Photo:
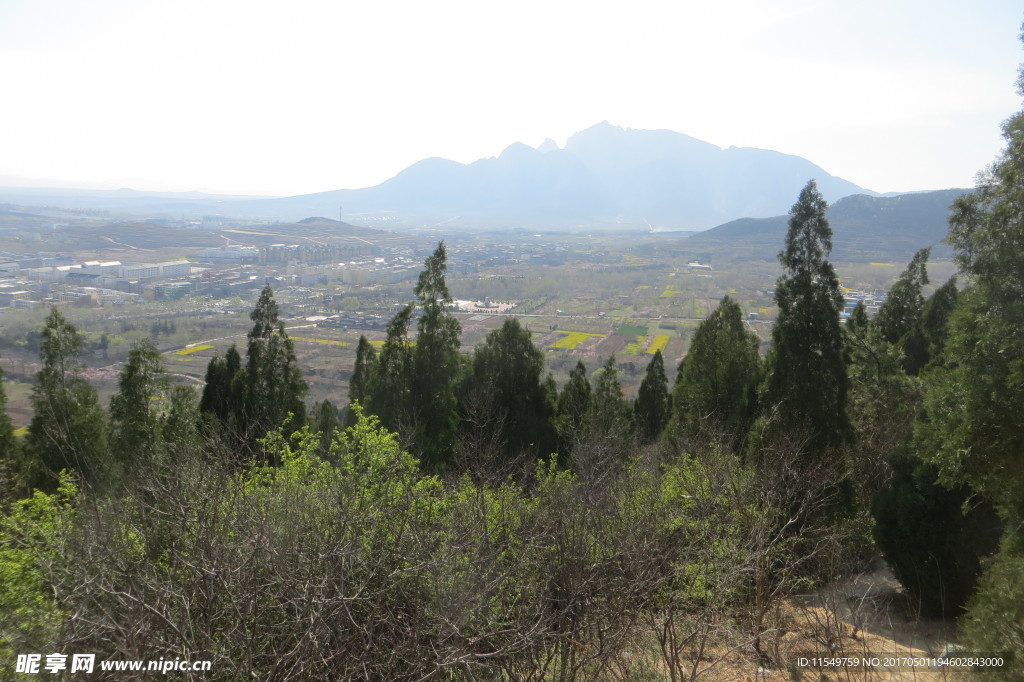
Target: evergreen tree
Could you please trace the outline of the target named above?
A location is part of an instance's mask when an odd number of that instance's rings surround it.
[[[0,467],[6,462],[12,462],[14,458],[15,439],[13,425],[6,410],[6,393],[3,384],[4,373],[0,368]]]
[[[185,385],[177,385],[170,388],[168,399],[169,406],[162,420],[161,426],[164,454],[174,462],[184,455],[200,452],[204,446],[200,428],[201,414],[196,393],[193,387]]]
[[[453,453],[458,420],[455,387],[459,369],[460,325],[451,313],[452,299],[445,281],[446,261],[445,245],[443,240],[427,260],[414,291],[423,314],[418,321],[418,331],[415,345],[411,389],[417,404],[415,423],[416,443],[427,470],[439,471],[445,468]]]
[[[1018,208],[1024,201],[1024,111],[1004,123],[1005,150],[974,192],[963,196],[954,203],[949,239],[955,250],[955,259],[969,284],[959,295],[956,310],[951,317],[949,337],[944,340],[945,354],[941,370],[929,373],[925,403],[926,417],[920,429],[930,435],[934,449],[930,457],[940,470],[940,480],[952,486],[967,481],[996,504],[1010,529],[1020,529],[1024,521],[1024,422],[1020,417],[1024,404],[1024,223]],[[1024,556],[1024,535],[1016,530],[1015,545]],[[1018,85],[1024,95],[1024,75]]]
[[[869,320],[867,316],[866,308],[862,300],[857,302],[847,322],[846,327],[848,331],[860,335],[866,334],[869,324]]]
[[[242,404],[242,390],[244,382],[240,375],[241,369],[241,357],[235,344],[232,344],[223,358],[216,356],[208,363],[205,379],[205,384],[199,406],[200,412],[213,414],[225,425],[237,420]]]
[[[151,341],[144,341],[132,348],[127,361],[120,371],[118,393],[112,397],[110,404],[111,438],[111,449],[114,458],[122,468],[129,469],[147,466],[152,460],[160,443],[162,419],[159,411],[162,406],[159,401],[165,396],[168,386],[159,352]]]
[[[403,307],[392,319],[387,326],[386,339],[375,363],[368,365],[371,370],[360,384],[365,384],[365,408],[367,413],[375,415],[379,418],[383,427],[399,434],[405,446],[413,439],[415,405],[412,398],[411,383],[413,367],[413,356],[412,345],[408,337],[408,328],[414,309],[411,304]]]
[[[708,437],[723,438],[736,448],[743,442],[756,405],[756,389],[760,375],[760,362],[757,336],[747,328],[739,305],[726,295],[719,305],[697,328],[684,361],[680,365],[672,400],[673,414],[672,437],[678,441],[689,441],[703,434]]]
[[[878,490],[887,484],[892,473],[890,461],[894,454],[905,452],[913,430],[913,424],[921,403],[922,393],[919,382],[904,371],[904,358],[900,349],[884,340],[874,324],[868,325],[866,320],[854,322],[857,316],[852,316],[844,331],[850,386],[847,408],[850,421],[856,432],[856,456],[848,461],[851,482],[856,486],[863,510],[869,509]],[[913,336],[913,331],[904,338]]]
[[[837,277],[827,257],[832,247],[832,232],[825,217],[827,205],[812,179],[801,192],[798,200],[791,210],[785,248],[778,254],[785,273],[777,282],[776,297],[779,311],[772,335],[772,346],[766,362],[766,375],[763,387],[762,414],[768,421],[764,435],[802,434],[808,456],[813,457],[848,440],[850,432],[846,411],[848,383],[839,314],[844,304]]]
[[[280,425],[290,416],[289,431],[293,431],[305,424],[306,412],[303,400],[308,388],[297,363],[293,344],[278,317],[278,309],[270,286],[266,284],[250,317],[255,325],[249,333],[244,383],[243,425],[250,439],[259,438]]]
[[[338,417],[338,411],[330,401],[325,399],[315,405],[313,412],[314,416],[313,431],[319,435],[318,451],[322,457],[326,457],[335,434],[341,427],[341,422]]]
[[[659,438],[670,416],[670,399],[662,354],[658,349],[648,364],[634,407],[634,421],[637,431],[638,440],[642,443],[649,443]]]
[[[917,328],[924,305],[923,287],[929,283],[926,266],[930,253],[930,247],[917,252],[896,282],[889,290],[887,300],[881,305],[873,323],[883,339],[890,344],[897,344],[908,334]]]
[[[631,412],[623,396],[614,355],[596,372],[596,381],[580,426],[578,440],[572,454],[576,469],[582,474],[593,477],[603,477],[627,459],[631,454],[634,443],[632,435]]]
[[[366,407],[373,384],[375,367],[377,355],[373,346],[364,335],[360,335],[356,353],[356,358],[352,374],[349,383],[349,400],[350,404],[358,402]],[[346,412],[345,419],[346,427],[355,425],[355,411],[350,409]]]
[[[893,461],[894,474],[891,483],[880,491],[873,504],[873,535],[877,546],[884,554],[896,577],[907,589],[923,616],[944,617],[958,616],[974,590],[980,573],[982,558],[994,553],[998,547],[1002,526],[990,504],[979,501],[967,484],[949,488],[938,485],[936,468],[913,455],[898,455]]]
[[[913,438],[915,419],[919,417],[922,400],[922,383],[913,377],[932,360],[932,349],[940,353],[951,305],[956,301],[955,280],[951,280],[925,302],[921,291],[928,278],[924,267],[929,251],[921,250],[891,290],[869,330],[859,333],[848,325],[851,385],[849,413],[857,429],[857,458],[851,463],[853,476],[863,501],[871,501],[874,541],[923,614],[930,616],[957,615],[966,603],[977,582],[982,557],[995,551],[1001,527],[990,505],[979,503],[975,492],[965,483],[949,489],[937,484],[937,469],[921,457],[934,447],[924,428]]]
[[[6,410],[6,394],[3,384],[4,371],[0,368],[0,481],[4,481],[0,485],[0,509],[11,498],[15,496],[17,459],[16,447],[17,443],[14,433],[13,425]]]
[[[101,483],[107,468],[106,426],[95,390],[80,374],[83,368],[79,359],[82,349],[82,340],[76,329],[54,307],[47,318],[41,335],[40,352],[43,368],[37,373],[31,399],[34,414],[29,426],[26,442],[27,468],[26,479],[30,486],[48,489],[54,488],[59,472],[64,469],[74,470],[89,483]]]
[[[215,356],[208,362],[204,380],[204,385],[200,402],[200,409],[202,413],[214,415],[222,421],[226,421],[228,416],[227,403],[224,395],[230,382],[225,376],[225,360],[219,356]]]
[[[585,365],[579,359],[576,365],[570,372],[569,378],[558,398],[558,410],[557,425],[560,443],[560,452],[566,455],[570,452],[576,439],[584,417],[589,407],[592,390]]]
[[[956,277],[954,276],[934,292],[925,302],[917,327],[901,339],[905,357],[904,366],[907,373],[913,376],[918,375],[929,363],[942,361],[950,320],[956,307],[959,292],[956,286]]]
[[[948,240],[954,248],[956,261],[968,284],[960,294],[944,342],[944,356],[932,370],[924,372],[926,391],[923,414],[916,431],[921,456],[938,468],[938,481],[951,489],[966,484],[993,504],[1004,521],[1006,530],[998,556],[987,565],[978,590],[962,623],[967,645],[977,651],[1000,651],[1019,662],[1024,659],[1024,626],[1019,605],[1024,603],[1024,420],[1020,419],[1024,408],[1024,218],[1020,209],[1024,202],[1024,110],[1004,122],[1005,150],[972,193],[964,195],[954,203]],[[1019,94],[1024,95],[1024,69],[1017,82]],[[1002,679],[1019,679],[1019,673],[995,674]]]
[[[553,422],[554,412],[549,393],[542,380],[544,365],[544,355],[533,343],[528,329],[524,328],[516,318],[507,318],[501,327],[488,335],[483,344],[475,350],[471,372],[462,391],[463,399],[462,413],[466,413],[473,406],[466,403],[478,403],[482,400],[488,400],[492,428],[500,429],[500,441],[504,444],[506,460],[526,455],[531,459],[552,453],[557,447]]]

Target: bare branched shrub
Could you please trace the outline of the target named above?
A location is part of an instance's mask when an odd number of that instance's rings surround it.
[[[755,473],[734,455],[712,448],[662,467],[620,451],[600,476],[562,470],[555,458],[539,464],[525,487],[513,476],[500,480],[470,474],[446,481],[422,475],[417,462],[371,419],[358,419],[353,427],[336,435],[325,457],[318,434],[302,429],[289,439],[273,433],[261,444],[276,466],[247,467],[200,451],[154,462],[148,476],[135,478],[118,498],[87,496],[48,577],[64,618],[56,645],[120,659],[210,658],[217,679],[488,679],[555,680],[630,679],[639,669],[681,680],[701,679],[752,653],[765,665],[778,662],[775,610],[785,596],[819,576],[839,541],[829,521],[834,470],[801,468],[804,488],[793,487],[799,448],[773,450],[776,474]]]

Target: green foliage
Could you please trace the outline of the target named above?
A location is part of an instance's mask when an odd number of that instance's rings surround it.
[[[0,508],[2,508],[7,496],[13,493],[16,483],[17,453],[16,449],[17,443],[14,433],[13,425],[6,410],[7,399],[3,383],[3,372],[0,368],[0,480],[4,481],[0,485]]]
[[[1020,681],[1021,663],[1024,659],[1024,556],[1012,548],[1008,547],[987,563],[976,593],[969,603],[967,613],[959,621],[964,644],[970,651],[983,652],[1004,656],[1007,662],[1004,668],[997,670],[990,668],[985,669],[984,678],[993,680]]]
[[[451,311],[452,300],[445,281],[446,253],[443,241],[426,261],[415,289],[417,302],[403,307],[389,322],[386,340],[378,356],[368,341],[361,338],[350,388],[350,400],[360,402],[369,413],[377,415],[386,427],[399,433],[404,443],[408,443],[428,471],[441,472],[449,466],[455,451],[458,422],[456,386],[461,366],[459,354],[461,328]],[[409,343],[409,327],[417,304],[423,313],[417,321],[416,344]]]
[[[40,353],[43,366],[37,375],[31,398],[33,413],[26,440],[25,455],[26,480],[31,486],[53,490],[59,473],[62,469],[72,469],[92,484],[100,481],[108,466],[106,427],[95,390],[80,374],[82,366],[79,360],[82,342],[76,328],[65,320],[56,308],[48,316],[41,336]]]
[[[1005,523],[1006,530],[999,556],[988,565],[964,623],[968,640],[1016,653],[1019,662],[1022,653],[1019,605],[1024,586],[1024,574],[1020,571],[1024,547],[1021,532],[1024,514],[1024,424],[1020,417],[1024,400],[1024,223],[1019,208],[1024,200],[1024,112],[1019,112],[1003,124],[1006,148],[972,194],[965,195],[954,204],[948,240],[955,249],[955,259],[967,281],[950,318],[948,338],[933,339],[944,355],[924,372],[927,388],[923,414],[916,431],[919,452],[937,469],[939,482],[952,489],[966,484],[994,505]],[[931,315],[941,320],[952,305],[952,285]],[[1018,81],[1018,92],[1024,96],[1024,70]]]
[[[242,391],[244,380],[241,374],[241,357],[235,344],[232,344],[223,358],[216,356],[208,363],[200,406],[200,412],[214,415],[225,425],[232,421],[241,410],[242,400]]]
[[[413,357],[413,373],[410,384],[417,407],[415,414],[415,445],[428,471],[442,471],[447,467],[454,452],[458,421],[455,388],[459,370],[459,354],[461,326],[451,313],[452,300],[445,281],[446,261],[446,247],[442,240],[427,260],[414,291],[423,314],[418,321],[418,331]]]
[[[349,383],[349,395],[350,403],[368,404],[371,399],[370,391],[374,384],[374,375],[376,360],[376,352],[373,346],[364,335],[360,335],[356,353],[356,358],[352,374]],[[354,425],[354,414],[350,411],[346,413],[346,426]]]
[[[691,342],[689,351],[679,368],[672,398],[673,418],[672,437],[682,444],[701,437],[719,439],[737,448],[743,443],[756,406],[756,389],[760,376],[760,359],[758,353],[758,339],[745,325],[739,305],[726,295],[719,305],[698,327]]]
[[[293,344],[279,318],[271,287],[267,284],[262,291],[259,299],[250,317],[255,325],[249,333],[244,381],[243,425],[250,436],[259,437],[289,420],[289,429],[294,430],[305,423],[306,411],[303,400],[308,388],[297,363]]]
[[[997,549],[1002,527],[990,504],[979,502],[966,485],[949,490],[937,484],[936,468],[913,456],[901,456],[893,461],[894,474],[890,484],[879,492],[874,505],[874,538],[900,582],[906,587],[921,614],[927,617],[948,617],[958,615],[973,592],[981,569],[981,559],[991,554]]]
[[[621,385],[618,379],[619,373],[614,355],[612,355],[599,370],[595,372],[596,380],[587,411],[584,417],[584,429],[588,426],[599,429],[608,428],[617,423],[622,423],[628,420],[629,411],[623,397]]]
[[[60,477],[55,494],[35,491],[31,497],[14,503],[8,515],[0,518],[0,659],[5,662],[0,671],[0,678],[8,680],[18,653],[53,651],[64,615],[53,591],[62,562],[62,554],[73,524],[78,494],[68,475]]]
[[[311,430],[319,436],[319,445],[318,450],[322,455],[326,455],[336,432],[341,429],[341,422],[338,417],[338,411],[328,399],[316,404],[313,411],[314,419]]]
[[[945,344],[949,331],[949,322],[957,305],[959,295],[955,275],[935,291],[925,303],[917,328],[906,335],[903,340],[903,348],[905,356],[904,366],[908,374],[917,375],[930,363],[943,363]]]
[[[922,310],[924,306],[923,287],[929,283],[926,264],[930,254],[930,248],[925,248],[916,253],[895,284],[890,288],[887,299],[879,309],[873,323],[884,340],[891,344],[896,344],[906,335],[918,327]]]
[[[162,418],[161,431],[165,457],[173,461],[179,459],[186,453],[200,452],[204,444],[200,430],[201,416],[198,397],[194,388],[186,385],[177,385],[170,389],[168,398],[169,406]]]
[[[237,470],[200,456],[169,460],[116,499],[90,497],[72,530],[68,514],[58,533],[24,533],[8,543],[11,520],[1,523],[0,570],[5,570],[0,597],[29,610],[0,611],[5,634],[23,622],[33,625],[16,644],[42,642],[35,650],[86,650],[103,657],[173,657],[184,651],[208,651],[219,676],[271,678],[286,669],[305,679],[523,678],[551,673],[562,679],[592,679],[624,660],[649,623],[698,642],[750,621],[746,611],[756,593],[761,617],[789,586],[783,566],[797,546],[765,532],[776,513],[734,456],[683,458],[661,469],[624,463],[607,469],[599,480],[560,468],[555,457],[539,463],[527,487],[510,480],[483,486],[465,476],[447,483],[422,473],[417,459],[400,448],[397,437],[353,404],[354,426],[335,434],[324,457],[322,436],[305,426],[289,436],[283,428],[270,432],[262,444],[274,465]],[[585,419],[617,404],[624,410],[612,360],[597,374],[594,401]],[[35,504],[44,512],[54,504],[38,494]],[[682,665],[684,651],[675,650],[671,665]]]
[[[284,423],[291,432],[300,428],[306,421],[305,395],[309,390],[295,356],[294,346],[278,316],[278,311],[271,288],[268,284],[263,289],[250,317],[254,325],[248,333],[247,355],[244,368],[237,349],[233,343],[223,358],[214,357],[207,366],[206,381],[199,407],[201,413],[215,416],[224,430],[224,436],[231,449],[250,455],[258,449],[258,439]]]
[[[849,440],[850,430],[846,410],[848,383],[839,316],[843,301],[835,271],[827,259],[832,245],[832,232],[825,217],[827,205],[813,181],[809,181],[791,211],[785,247],[778,255],[785,272],[777,282],[776,295],[779,312],[772,333],[772,346],[766,362],[766,373],[762,391],[761,412],[768,422],[767,437],[783,432],[804,434],[808,456],[812,459]]]
[[[125,470],[144,468],[151,463],[161,442],[161,411],[165,406],[161,404],[167,394],[169,388],[159,350],[150,342],[143,342],[132,348],[127,361],[120,371],[118,393],[112,397],[110,404],[111,437],[110,443],[113,459]]]
[[[545,355],[532,343],[530,331],[521,325],[517,318],[507,318],[500,329],[494,330],[474,352],[472,367],[460,390],[460,411],[464,417],[465,426],[489,431],[500,441],[504,460],[522,459],[530,462],[554,452],[557,446],[553,422],[554,407],[542,382]]]
[[[847,330],[853,333],[862,334],[866,333],[869,325],[869,320],[867,316],[866,308],[862,300],[857,302],[847,322],[846,326]]]
[[[613,354],[595,374],[596,378],[586,411],[583,416],[572,455],[574,468],[589,480],[600,480],[623,465],[632,456],[635,445],[631,420],[632,411],[624,398],[618,378],[618,370]]]
[[[408,337],[408,326],[414,310],[413,305],[407,305],[400,310],[388,324],[387,335],[372,376],[372,388],[368,395],[367,406],[368,412],[377,415],[385,427],[407,437],[412,427],[414,405],[410,383],[412,378],[413,364],[413,346]]]
[[[945,345],[945,363],[929,383],[928,407],[938,447],[933,460],[939,465],[942,479],[951,483],[965,479],[997,503],[1013,528],[1024,519],[1024,424],[1019,417],[1024,400],[1024,223],[1018,209],[1024,197],[1024,115],[1022,111],[1003,124],[1007,147],[975,192],[956,201],[951,219],[949,241],[955,247],[955,259],[969,282],[951,319],[951,330]],[[1017,85],[1024,94],[1024,79]]]
[[[879,490],[888,483],[892,473],[890,462],[894,455],[906,452],[912,437],[915,421],[922,404],[923,386],[920,380],[905,373],[903,367],[904,358],[899,349],[883,340],[876,329],[848,325],[846,329],[846,347],[849,360],[850,389],[848,407],[850,420],[855,430],[855,455],[849,458],[848,467],[850,478],[856,488],[859,509],[865,519]]]
[[[649,362],[634,405],[634,423],[640,443],[650,443],[659,438],[670,416],[671,404],[662,354],[658,349]]]
[[[591,397],[592,389],[588,376],[587,370],[581,359],[570,372],[568,381],[559,396],[558,406],[560,415],[566,423],[563,428],[563,432],[570,432],[578,429],[589,406]]]

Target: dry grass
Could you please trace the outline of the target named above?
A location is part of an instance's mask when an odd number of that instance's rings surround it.
[[[811,594],[785,599],[771,618],[771,628],[765,635],[765,647],[772,661],[759,662],[737,623],[714,623],[707,629],[712,633],[703,649],[684,664],[686,678],[695,671],[697,680],[720,682],[773,680],[886,682],[956,680],[968,680],[968,672],[943,667],[898,665],[885,665],[887,658],[934,659],[940,656],[945,646],[955,642],[955,623],[951,620],[919,618],[903,591],[887,568],[883,568],[845,580]],[[671,680],[656,637],[649,629],[635,638],[635,643],[599,679],[630,680]],[[845,659],[868,665],[833,666],[816,664],[815,659]]]
[[[773,665],[761,668],[752,662],[729,662],[716,674],[708,675],[708,680],[822,680],[851,681],[958,680],[967,678],[967,672],[927,665],[913,666],[897,659],[936,659],[947,645],[955,642],[955,622],[950,619],[925,619],[918,616],[906,594],[885,566],[876,570],[844,580],[811,594],[787,599],[777,615],[777,626],[770,641]],[[858,664],[845,666],[815,665],[815,659],[848,659]]]

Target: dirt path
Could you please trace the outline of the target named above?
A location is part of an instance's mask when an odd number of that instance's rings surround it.
[[[913,603],[888,568],[883,565],[872,571],[835,583],[812,594],[793,598],[787,608],[788,620],[793,628],[778,639],[780,660],[789,662],[788,674],[767,679],[788,679],[798,670],[803,679],[854,680],[953,680],[966,678],[966,673],[928,664],[941,656],[947,645],[956,643],[956,622],[952,619],[932,619],[919,617]],[[847,658],[863,664],[837,669],[813,665],[814,660]],[[909,665],[914,659],[921,665]]]

